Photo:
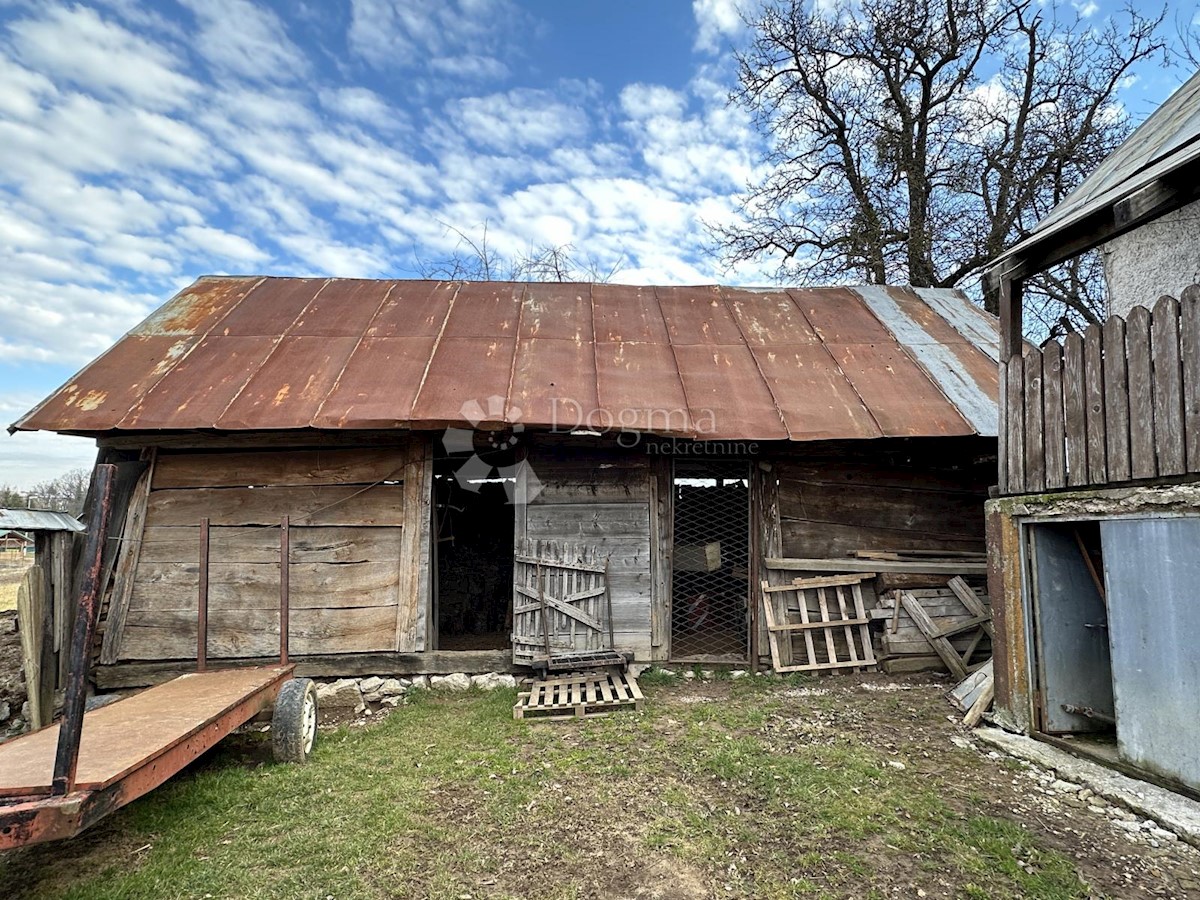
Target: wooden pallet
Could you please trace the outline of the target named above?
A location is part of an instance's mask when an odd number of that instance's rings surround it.
[[[874,577],[874,573],[858,573],[807,578],[797,578],[787,585],[772,586],[767,582],[762,583],[762,601],[774,671],[779,673],[828,671],[850,669],[857,671],[875,670],[876,662],[868,628],[869,619],[865,610],[861,586],[861,581]]]
[[[513,709],[514,719],[538,718],[543,719],[560,719],[602,715],[620,709],[640,709],[643,697],[635,678],[625,673],[577,673],[566,676],[559,676],[531,681],[529,690],[518,694],[518,700]]]

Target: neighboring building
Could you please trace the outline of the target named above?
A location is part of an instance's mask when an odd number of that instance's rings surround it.
[[[1200,73],[1168,100],[1025,240],[999,260],[989,277],[999,284],[1002,305],[1000,498],[988,503],[990,590],[996,622],[996,705],[1001,722],[1184,790],[1200,792],[1200,717],[1195,713],[1200,684],[1200,605],[1194,600],[1200,578],[1200,296],[1197,228],[1185,224],[1195,216],[1200,189]],[[1025,279],[1067,258],[1106,245],[1113,313],[1105,323],[1036,349],[1022,342],[1021,285]]]
[[[1136,191],[1162,178],[1186,191],[1190,187],[1178,180],[1184,168],[1200,149],[1195,143],[1200,134],[1200,73],[1195,74],[1158,109],[1073,192],[1037,226],[1035,238],[1043,244],[1056,241],[1065,247],[1079,235],[1078,220],[1108,208],[1138,215],[1139,227],[1127,228],[1115,220],[1110,224],[1118,231],[1103,242],[1103,258],[1110,314],[1126,316],[1135,305],[1151,305],[1161,295],[1179,296],[1182,287],[1200,282],[1200,200],[1152,217],[1143,216],[1141,207],[1156,198],[1144,193],[1134,206],[1113,207]]]
[[[11,530],[0,531],[0,551],[25,551],[31,549],[33,545],[33,539],[22,533]]]
[[[277,651],[282,517],[288,515],[290,647],[304,674],[339,675],[493,670],[529,660],[546,641],[584,649],[610,644],[638,659],[743,663],[764,655],[757,588],[768,557],[845,557],[859,550],[983,551],[983,501],[996,472],[996,321],[955,291],[876,287],[792,290],[269,278],[204,278],[187,288],[12,427],[96,437],[102,459],[120,467],[102,622],[100,685],[146,683],[195,660],[202,519],[209,523],[209,656],[214,659],[267,658]],[[544,595],[555,605],[552,623],[532,615]]]

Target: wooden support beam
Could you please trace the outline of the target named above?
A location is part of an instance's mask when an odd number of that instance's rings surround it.
[[[947,561],[942,560],[912,561],[866,560],[849,558],[768,558],[764,561],[767,568],[772,570],[847,573],[855,572],[872,573],[902,573],[968,575],[984,575],[987,571],[987,562],[959,560]]]

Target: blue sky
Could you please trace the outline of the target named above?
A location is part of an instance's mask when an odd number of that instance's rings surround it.
[[[733,0],[526,2],[511,0],[348,0],[338,3],[235,0],[101,0],[65,4],[0,1],[0,425],[13,421],[167,298],[202,273],[256,273],[415,277],[416,259],[446,257],[459,241],[446,224],[477,236],[485,220],[496,249],[511,254],[540,243],[571,243],[606,266],[622,261],[617,280],[632,283],[763,283],[769,268],[725,271],[703,251],[704,223],[733,215],[739,191],[753,175],[762,146],[744,114],[724,102],[733,79],[730,49],[745,38]],[[45,435],[0,436],[0,481],[24,486],[93,460],[91,441]],[[1187,74],[1146,67],[1122,98],[1138,119],[1153,109]],[[1108,5],[1088,3],[1091,17],[1102,18]]]

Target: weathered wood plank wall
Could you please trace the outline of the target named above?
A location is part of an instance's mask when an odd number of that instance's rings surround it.
[[[209,657],[218,658],[269,656],[277,653],[280,591],[279,520],[290,516],[290,651],[296,655],[423,650],[428,589],[420,583],[422,541],[405,542],[407,506],[421,506],[421,498],[404,488],[406,479],[423,480],[424,446],[414,441],[393,448],[200,452],[162,452],[155,458],[140,531],[124,533],[131,577],[119,635],[110,628],[104,661],[186,659],[195,656],[200,518],[211,521],[209,585]]]
[[[996,471],[995,440],[966,438],[863,442],[806,448],[776,461],[783,556],[804,558],[844,557],[858,550],[920,549],[982,551],[984,547],[984,501]]]
[[[1060,489],[1118,484],[1132,480],[1174,477],[1200,471],[1200,310],[1195,299],[1179,301],[1165,295],[1150,309],[1135,306],[1126,320],[1114,315],[1102,325],[1090,325],[1084,335],[1071,334],[1060,344],[1052,342],[1001,364],[1007,404],[1005,416],[1007,458],[1001,472],[1001,493],[1010,495]]]

